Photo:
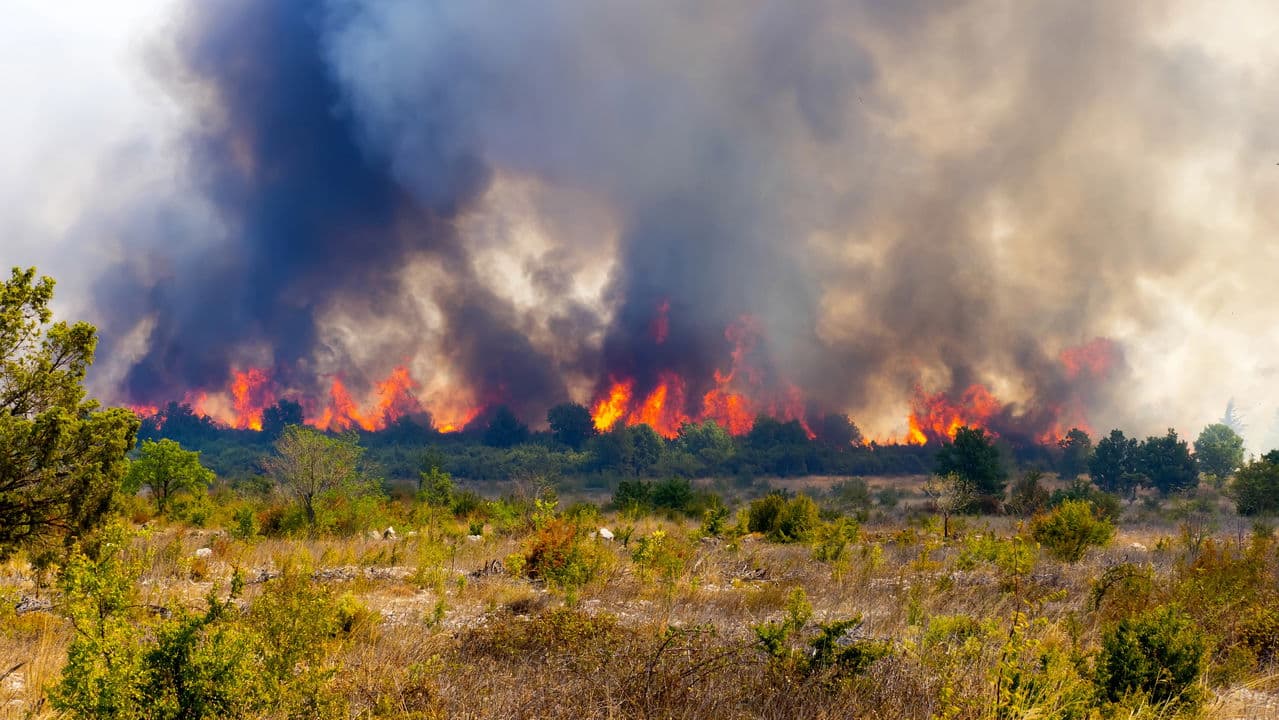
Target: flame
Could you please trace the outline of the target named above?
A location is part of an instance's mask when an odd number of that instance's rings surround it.
[[[250,368],[246,371],[234,371],[230,389],[232,394],[235,416],[230,425],[238,429],[250,429],[260,431],[262,427],[262,419],[265,408],[277,402],[275,396],[268,385],[269,377],[265,371],[257,368]]]
[[[662,373],[660,381],[639,406],[627,416],[627,425],[646,424],[652,427],[659,435],[671,439],[677,436],[681,427],[691,420],[683,410],[685,403],[685,383],[678,374],[672,372]]]
[[[953,440],[959,429],[966,426],[980,428],[990,431],[990,422],[1004,407],[984,385],[974,384],[965,390],[958,399],[954,401],[945,391],[930,395],[917,386],[908,421],[908,429],[904,442],[908,444],[922,445],[930,441],[943,442]]]
[[[810,438],[815,436],[806,421],[804,396],[796,386],[779,380],[770,384],[765,382],[765,374],[750,360],[760,337],[759,321],[751,316],[744,316],[726,328],[724,338],[731,346],[729,368],[712,371],[712,387],[701,395],[701,408],[692,414],[688,408],[687,379],[671,369],[661,372],[655,385],[641,399],[635,395],[635,380],[611,378],[606,392],[597,397],[591,411],[595,427],[605,432],[621,420],[628,425],[647,424],[664,437],[675,438],[683,424],[713,420],[736,436],[749,432],[757,416],[763,413],[785,421],[798,420]],[[663,302],[654,325],[654,341],[660,344],[665,338],[665,326],[669,303]]]
[[[633,385],[632,381],[617,382],[613,381],[607,395],[596,402],[592,410],[592,417],[596,429],[601,432],[605,432],[612,428],[625,414],[630,401]]]
[[[159,406],[149,405],[142,405],[124,404],[123,407],[131,411],[140,419],[144,419],[156,416],[160,410]]]
[[[1067,378],[1072,380],[1084,375],[1094,378],[1106,377],[1119,363],[1119,349],[1113,341],[1107,338],[1098,337],[1082,345],[1063,349],[1058,356]]]

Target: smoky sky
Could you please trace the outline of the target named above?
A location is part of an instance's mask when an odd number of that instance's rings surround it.
[[[677,1],[528,3],[319,0],[235,0],[226,3],[180,2],[148,58],[149,72],[182,112],[175,146],[185,200],[199,206],[198,221],[157,197],[138,197],[111,216],[124,256],[95,286],[106,355],[143,322],[147,340],[116,389],[125,400],[155,401],[225,384],[231,368],[268,364],[284,385],[310,392],[330,373],[366,384],[395,364],[410,362],[419,377],[447,374],[484,403],[507,403],[532,421],[556,401],[587,399],[615,374],[649,387],[667,369],[687,377],[696,396],[730,360],[725,328],[747,316],[761,327],[759,360],[770,376],[798,384],[816,410],[848,411],[875,426],[900,413],[915,388],[956,391],[979,381],[1030,415],[1046,405],[1083,401],[1097,424],[1148,424],[1171,400],[1131,397],[1132,376],[1153,356],[1180,353],[1175,327],[1210,327],[1209,298],[1172,291],[1245,260],[1275,226],[1275,211],[1258,197],[1275,184],[1252,178],[1233,209],[1247,229],[1213,245],[1215,228],[1194,204],[1197,177],[1240,172],[1276,135],[1252,97],[1279,86],[1272,74],[1244,71],[1164,32],[1173,10],[1150,3],[1070,2]],[[1128,363],[1086,385],[1064,375],[1058,353],[1099,337],[1113,338]],[[650,332],[658,306],[668,305],[669,337],[656,344]],[[1188,373],[1213,368],[1199,353],[1183,363]]]

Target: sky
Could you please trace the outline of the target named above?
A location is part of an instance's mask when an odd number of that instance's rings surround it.
[[[743,300],[786,345],[777,358],[872,431],[897,432],[912,383],[946,387],[972,376],[1014,399],[1039,381],[1025,355],[1047,355],[1102,335],[1122,345],[1127,374],[1094,402],[1096,422],[1147,435],[1172,424],[1189,435],[1218,417],[1232,396],[1246,418],[1251,451],[1273,446],[1279,396],[1279,110],[1279,5],[1269,1],[834,3],[802,3],[651,2],[646,9],[564,2],[506,13],[476,4],[321,2],[332,22],[317,30],[327,66],[358,126],[363,153],[385,159],[386,175],[447,225],[457,241],[395,250],[396,288],[444,287],[440,268],[450,268],[452,294],[474,299],[464,307],[449,306],[442,289],[413,295],[411,340],[365,317],[386,307],[356,303],[348,287],[306,321],[315,325],[289,362],[327,370],[405,353],[409,342],[444,347],[467,316],[503,330],[471,351],[415,350],[426,383],[441,393],[492,347],[524,342],[546,371],[530,378],[546,397],[589,398],[597,378],[632,350],[619,340],[628,308],[672,291],[710,322],[732,316],[732,277],[760,286],[777,267],[798,279],[769,288],[776,299]],[[203,122],[209,75],[191,79],[171,67],[203,68],[189,45],[254,11],[203,12],[176,0],[120,2],[6,0],[0,35],[0,264],[36,266],[59,279],[58,312],[92,318],[110,335],[94,384],[99,395],[117,400],[134,364],[154,360],[166,319],[164,308],[142,309],[125,321],[115,309],[122,295],[159,286],[156,269],[137,255],[193,267],[231,245],[222,236],[244,219],[197,181],[209,162],[191,151],[191,129]],[[655,236],[714,226],[728,214],[734,242],[756,254],[708,278],[705,293],[642,286],[644,274],[674,269],[644,263]],[[473,188],[462,169],[443,175],[423,168],[443,151],[446,162],[476,156],[486,172]],[[449,99],[449,144],[420,129],[440,92]],[[702,163],[709,128],[730,138],[713,174]],[[697,199],[698,210],[673,209],[661,190],[676,184]],[[196,372],[170,362],[152,377],[192,379]],[[468,381],[503,384],[509,369],[501,364]],[[457,87],[467,71],[491,80],[485,90]],[[233,342],[240,358],[259,353],[257,336]],[[651,205],[680,220],[654,230]],[[184,294],[180,300],[204,308],[210,297]],[[545,279],[551,258],[566,277]],[[103,276],[130,278],[108,291]]]

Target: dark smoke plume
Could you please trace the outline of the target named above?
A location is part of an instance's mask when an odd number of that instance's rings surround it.
[[[146,351],[124,380],[127,399],[156,401],[224,383],[232,366],[266,362],[285,385],[313,392],[324,372],[372,376],[407,358],[422,372],[449,370],[485,404],[506,403],[534,422],[550,403],[598,392],[614,375],[635,378],[641,394],[669,369],[689,379],[691,403],[732,360],[724,329],[746,316],[761,324],[761,362],[769,374],[799,385],[815,410],[846,410],[882,425],[901,413],[915,388],[956,391],[985,382],[1032,424],[1045,409],[1081,402],[1110,422],[1130,419],[1116,393],[1123,366],[1085,377],[1067,374],[1059,354],[1129,324],[1152,325],[1156,304],[1136,291],[1135,279],[1168,277],[1183,270],[1198,239],[1166,207],[1159,185],[1176,155],[1193,150],[1205,133],[1211,86],[1200,58],[1156,45],[1139,30],[1160,20],[1154,10],[1102,0],[1021,5],[979,0],[949,4],[756,0],[528,3],[320,0],[185,2],[176,35],[154,66],[190,118],[184,141],[191,184],[208,207],[213,238],[141,238],[133,243],[146,259],[103,288],[103,307],[128,309],[107,323],[108,341],[145,316],[154,324]],[[663,342],[653,342],[657,308],[667,307]]]

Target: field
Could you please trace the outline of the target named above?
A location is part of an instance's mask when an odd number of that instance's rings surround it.
[[[267,697],[238,708],[255,717],[455,717],[918,718],[1145,717],[1279,718],[1279,676],[1275,675],[1276,546],[1270,530],[1233,518],[1211,489],[1202,489],[1190,516],[1169,501],[1132,503],[1112,540],[1072,563],[1054,559],[1030,538],[1026,520],[1007,516],[955,518],[948,539],[919,489],[919,479],[872,479],[871,492],[893,485],[903,498],[891,508],[875,504],[859,523],[828,517],[805,542],[782,542],[747,530],[747,513],[727,517],[718,531],[695,519],[597,510],[577,502],[535,502],[515,521],[457,519],[442,510],[386,533],[314,538],[269,538],[151,518],[129,528],[121,566],[95,566],[97,576],[132,572],[132,600],[117,611],[140,643],[153,642],[163,626],[205,613],[210,597],[230,601],[227,612],[205,628],[196,649],[213,647],[214,627],[243,628],[273,640],[267,648],[246,649],[236,661],[260,670],[271,665],[272,646],[298,645]],[[3,567],[0,577],[0,718],[57,717],[49,698],[75,634],[66,594],[20,556]],[[1137,618],[1156,606],[1172,606],[1203,634],[1203,665],[1179,701],[1159,705],[1139,695],[1103,702],[1096,679],[1103,639],[1123,618]],[[816,478],[787,481],[821,499],[832,481]],[[231,599],[232,579],[238,575],[245,587]]]

